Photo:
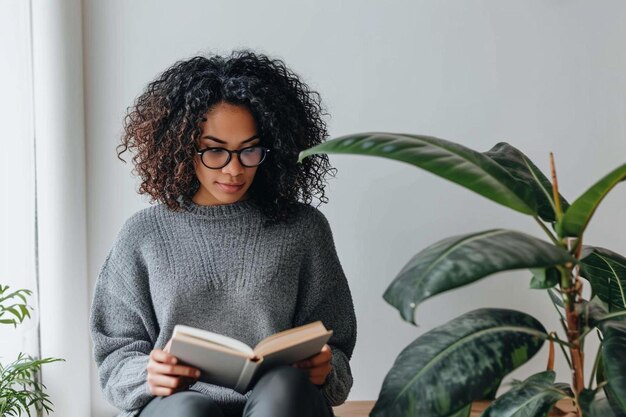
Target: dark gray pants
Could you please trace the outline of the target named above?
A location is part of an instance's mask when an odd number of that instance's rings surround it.
[[[261,377],[255,386],[243,410],[243,417],[333,417],[332,409],[328,404],[317,387],[311,382],[303,371],[290,366],[284,366],[273,369]],[[145,406],[138,417],[232,417],[220,409],[218,405],[208,396],[194,391],[182,391],[166,397],[156,397]]]

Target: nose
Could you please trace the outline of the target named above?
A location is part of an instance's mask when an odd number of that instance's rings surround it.
[[[227,165],[222,168],[222,173],[231,175],[232,177],[236,177],[243,174],[245,167],[242,166],[239,160],[238,155],[233,154],[231,159]]]

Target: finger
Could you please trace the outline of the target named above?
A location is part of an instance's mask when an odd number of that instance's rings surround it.
[[[182,382],[180,377],[164,375],[160,374],[148,374],[147,379],[148,383],[154,387],[159,387],[176,389],[182,386]]]
[[[324,366],[312,368],[308,370],[308,375],[311,377],[324,377],[330,373],[332,369],[332,367],[329,363],[327,366]]]
[[[167,396],[172,395],[175,391],[174,389],[170,388],[149,386],[149,391],[151,395],[158,396]]]
[[[324,364],[329,363],[330,363],[331,359],[332,358],[325,353],[321,353],[317,355],[308,359],[301,361],[298,365],[303,368],[311,368],[324,365]]]
[[[192,378],[198,378],[200,375],[200,371],[197,369],[192,367],[181,365],[172,365],[155,362],[150,362],[148,365],[148,373],[158,374],[180,376],[184,376]]]
[[[331,360],[332,356],[332,351],[328,345],[324,345],[319,353],[311,357],[306,359],[308,366],[317,366],[322,364]]]
[[[330,354],[322,353],[315,357],[310,360],[312,366],[314,367],[323,365],[327,363],[330,363],[331,359],[331,358]]]
[[[327,375],[318,375],[316,376],[309,376],[309,379],[313,384],[318,385],[322,385],[326,380],[327,379]]]
[[[174,356],[163,350],[159,349],[153,349],[150,354],[150,358],[157,362],[168,363],[174,364],[178,363],[178,359]]]
[[[310,357],[306,359],[295,362],[292,365],[299,368],[309,368],[315,366],[321,365],[331,360],[332,358],[332,351],[331,347],[326,343],[322,348],[319,353]]]
[[[196,379],[200,376],[200,371],[197,369],[192,367],[181,365],[172,365],[162,364],[157,362],[153,362],[148,364],[148,373],[175,376],[181,376],[188,377]]]

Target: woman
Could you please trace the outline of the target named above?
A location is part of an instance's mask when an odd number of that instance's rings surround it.
[[[102,389],[107,400],[123,411],[119,416],[244,416],[249,417],[332,416],[332,407],[344,402],[353,383],[349,363],[356,340],[356,321],[349,287],[336,253],[330,226],[321,212],[309,204],[314,196],[325,203],[324,176],[333,172],[325,155],[317,155],[297,164],[298,152],[323,141],[328,136],[319,97],[280,61],[249,51],[237,51],[228,56],[197,57],[176,63],[152,82],[129,110],[118,156],[127,150],[134,151],[135,172],[143,179],[138,190],[160,203],[135,213],[124,223],[99,274],[93,298],[90,326]],[[334,334],[319,353],[306,360],[269,371],[246,394],[198,381],[198,370],[181,364],[168,350],[174,325],[183,324],[230,336],[252,346],[270,334],[319,320]]]

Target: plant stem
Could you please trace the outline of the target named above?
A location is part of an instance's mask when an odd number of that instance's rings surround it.
[[[561,286],[565,296],[565,307],[567,327],[568,329],[567,333],[568,341],[571,343],[570,352],[573,368],[572,372],[573,386],[576,397],[584,388],[584,354],[581,347],[580,330],[580,320],[578,310],[578,306],[581,300],[580,293],[582,286],[580,282],[573,273],[573,266],[562,270],[561,281]]]
[[[573,366],[568,354],[567,355],[567,351],[565,349],[564,345],[560,344],[559,343],[559,347],[560,347],[565,358],[567,363],[570,370],[573,370]]]
[[[552,339],[549,342],[549,353],[547,366],[547,370],[551,371],[554,370],[554,359],[555,355],[554,342]],[[551,335],[556,335],[555,332],[552,332]]]
[[[562,326],[566,334],[567,332],[567,326],[565,320],[565,318],[552,298],[551,296],[550,299],[552,304],[555,308],[560,317],[559,320]],[[567,362],[569,369],[572,370],[573,368],[569,356],[566,351],[563,345],[559,343],[559,346]],[[552,332],[551,335],[552,333],[555,337],[557,336],[556,332]]]
[[[588,334],[594,330],[594,328],[590,328],[580,334],[579,336],[579,340],[582,341]]]
[[[558,246],[562,246],[561,242],[558,241],[558,240],[550,231],[545,225],[537,216],[533,216],[536,222],[540,225],[543,230],[549,237],[554,244]]]
[[[555,207],[555,213],[557,221],[560,221],[562,217],[562,212],[559,194],[558,187],[558,183],[555,166],[554,157],[553,153],[550,151],[550,160],[552,183],[553,195]]]
[[[553,341],[562,346],[572,347],[572,345],[567,341],[560,339],[556,333],[557,332],[552,332],[548,335],[547,340]]]
[[[567,337],[570,344],[570,352],[571,362],[573,366],[572,371],[572,383],[577,405],[579,403],[578,398],[579,394],[584,388],[584,355],[579,338],[580,334],[579,305],[581,302],[582,285],[578,279],[578,274],[573,274],[575,265],[571,264],[567,264],[563,268],[559,268],[561,275],[560,286],[564,297],[565,311],[567,327]],[[550,164],[552,181],[552,185],[555,208],[556,219],[559,223],[563,216],[558,188],[558,182],[553,153],[550,153]],[[571,241],[561,236],[559,231],[560,246],[565,245],[566,249],[571,249],[570,245]],[[579,259],[582,235],[577,242],[576,255],[576,259]]]

